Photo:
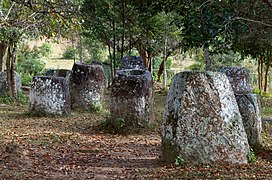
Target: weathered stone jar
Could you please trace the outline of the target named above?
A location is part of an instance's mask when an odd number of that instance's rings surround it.
[[[70,102],[69,87],[66,79],[62,77],[55,77],[42,76],[38,77],[33,77],[33,78],[29,95],[30,107],[30,114],[47,115],[69,115],[71,111],[70,110]]]
[[[173,162],[177,156],[186,161],[207,163],[214,162],[247,163],[247,155],[249,148],[246,134],[232,88],[225,74],[210,72],[199,72],[187,71],[175,75],[172,81],[167,98],[162,126],[162,159],[167,162]]]
[[[219,69],[219,71],[225,73],[227,76],[234,91],[234,92],[241,116],[242,116],[243,124],[245,128],[250,146],[255,147],[261,146],[262,142],[262,124],[260,112],[260,106],[259,99],[258,95],[250,93],[252,92],[251,82],[250,79],[249,70],[244,67],[232,66],[226,66],[228,67],[223,67]]]
[[[69,77],[69,75],[71,71],[66,69],[51,69],[47,71],[46,71],[45,75],[48,76],[53,76],[62,77],[66,78],[68,75]]]
[[[123,70],[117,71],[117,74],[112,84],[111,90],[110,107],[111,118],[113,121],[117,118],[123,118],[126,126],[132,126],[134,127],[143,126],[153,121],[154,117],[153,108],[153,82],[152,77],[149,71],[145,70],[139,70],[131,69],[129,70]]]
[[[146,69],[146,66],[145,68],[143,60],[141,56],[127,56],[123,58],[122,58],[120,62],[120,69]]]
[[[226,67],[221,67],[219,70],[219,72],[226,74],[233,89],[235,95],[242,94],[252,93],[252,88],[251,84],[249,71],[247,68],[236,66],[224,66]]]
[[[103,69],[101,65],[92,64],[92,65],[81,63],[75,63],[73,66],[71,74],[69,78],[70,88],[71,100],[72,108],[76,109],[87,110],[97,110],[102,108],[104,88],[104,73]]]

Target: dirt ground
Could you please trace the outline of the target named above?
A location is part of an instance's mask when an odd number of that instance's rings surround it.
[[[159,125],[161,121],[166,94],[165,92],[155,92],[155,112],[156,122],[149,128],[129,135],[111,134],[103,131],[96,127],[110,115],[107,107],[100,113],[93,113],[73,112],[71,116],[67,117],[34,117],[29,115],[27,105],[8,105],[0,104],[0,179],[111,179],[240,179],[272,179],[272,162],[271,133],[272,127],[269,123],[265,126],[267,131],[264,136],[266,143],[264,147],[255,151],[257,158],[257,162],[244,165],[212,164],[200,164],[194,165],[185,163],[178,166],[173,164],[169,165],[164,164],[160,161],[161,147],[160,148],[161,140],[159,134]]]

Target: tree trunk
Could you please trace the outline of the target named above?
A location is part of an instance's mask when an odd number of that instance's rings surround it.
[[[269,77],[270,65],[271,67],[270,61],[268,65],[267,63],[265,74],[264,90],[264,93],[267,93],[268,85]]]
[[[4,57],[6,52],[7,46],[5,43],[0,43],[0,72],[4,72]]]
[[[115,22],[113,18],[113,30],[114,34],[113,39],[113,65],[114,69],[113,67],[114,73],[115,76],[116,72],[116,42],[115,27]]]
[[[264,92],[267,93],[268,87],[269,77],[271,64],[272,58],[271,50],[268,50],[266,60],[266,66],[265,77]]]
[[[258,86],[259,90],[262,90],[262,71],[261,69],[262,65],[261,67],[262,61],[263,56],[262,58],[262,56],[258,58]]]
[[[162,89],[164,89],[165,91],[167,84],[167,74],[166,67],[167,53],[166,55],[167,47],[167,36],[165,39],[164,54],[164,58],[163,56],[164,62],[164,66],[163,64],[164,67],[163,76],[164,80],[163,78],[163,84]]]
[[[11,80],[10,82],[11,96],[16,99],[17,97],[16,82],[16,63],[17,49],[17,45],[15,44],[14,43],[12,51],[11,66],[11,70],[10,74],[11,74],[10,80]]]
[[[148,51],[148,65],[147,70],[148,68],[149,72],[151,72],[152,75],[153,66],[152,68],[153,65],[152,64],[152,52],[150,51]]]
[[[261,84],[260,89],[261,90],[263,90],[263,65],[265,61],[265,57],[263,57],[261,58],[260,71],[260,86]]]
[[[7,83],[7,91],[9,92],[7,92],[12,98],[11,86],[11,67],[12,51],[12,46],[10,43],[8,47],[8,52],[6,60],[6,67],[7,81],[6,79]]]
[[[210,71],[211,69],[211,61],[209,57],[209,46],[204,46],[204,56],[206,67],[206,71]]]
[[[124,55],[124,48],[125,34],[125,9],[126,5],[124,1],[122,1],[122,29],[123,27],[122,31],[121,44],[121,55],[120,59],[122,59]]]
[[[111,74],[111,81],[113,81],[114,77],[114,73],[113,64],[113,60],[111,52],[111,47],[109,42],[108,47],[108,49],[110,58],[110,62]]]

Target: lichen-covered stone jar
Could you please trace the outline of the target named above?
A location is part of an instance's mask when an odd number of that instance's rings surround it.
[[[173,79],[167,96],[162,127],[162,159],[167,162],[174,162],[175,158],[179,157],[186,161],[206,163],[214,162],[247,163],[247,154],[249,151],[249,147],[246,134],[232,88],[225,74],[214,72],[201,72],[187,71],[176,74]]]

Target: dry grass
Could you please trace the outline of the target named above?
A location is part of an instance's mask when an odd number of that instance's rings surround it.
[[[73,66],[74,62],[74,60],[70,59],[53,59],[49,60],[46,64],[46,67],[44,68],[49,69],[66,69],[71,70]]]

